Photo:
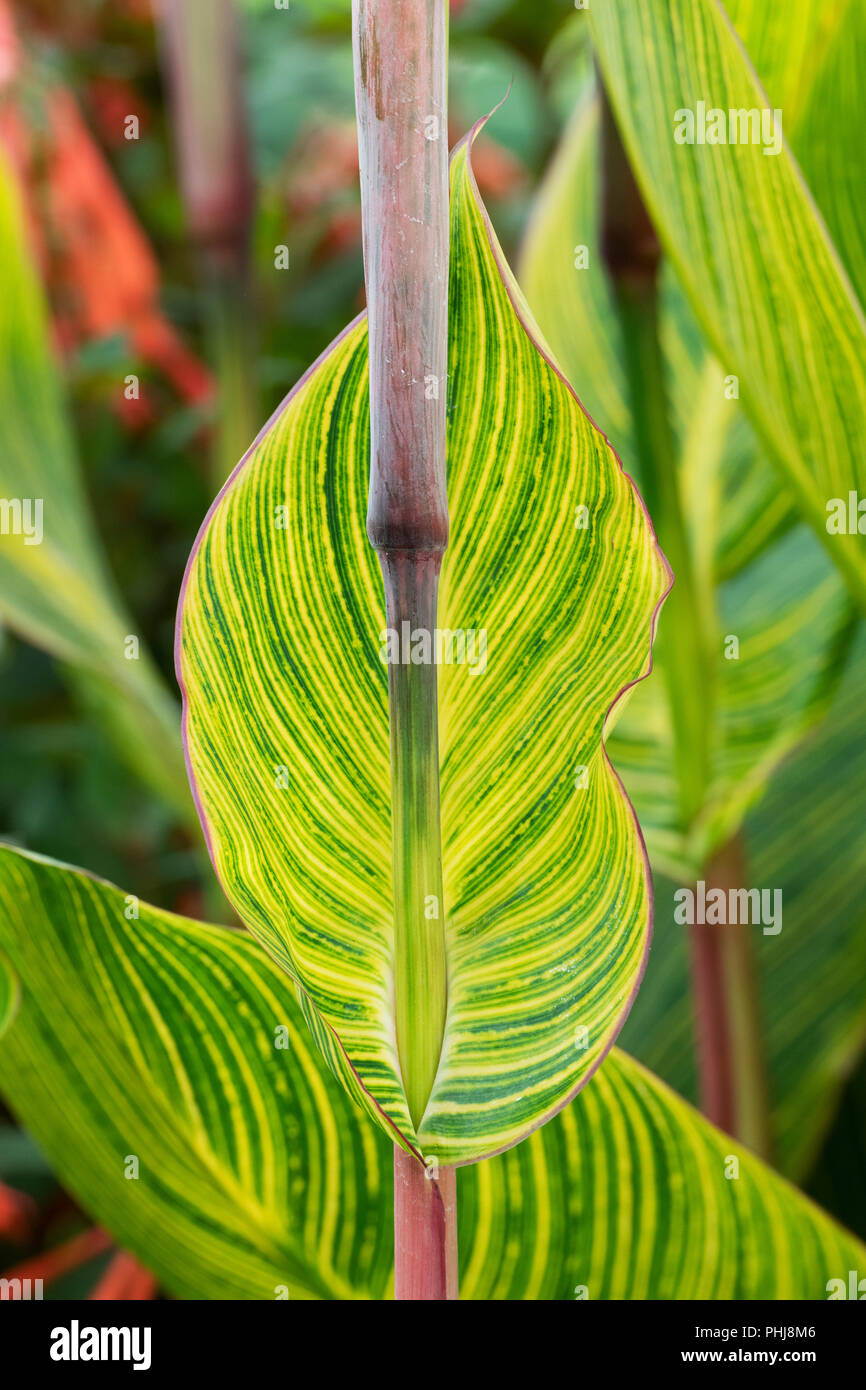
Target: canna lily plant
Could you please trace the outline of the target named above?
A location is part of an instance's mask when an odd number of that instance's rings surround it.
[[[577,397],[507,265],[472,175],[474,128],[446,159],[446,11],[442,0],[356,0],[354,34],[368,306],[296,384],[214,501],[190,556],[178,610],[177,653],[187,771],[214,868],[246,932],[200,924],[147,905],[89,874],[4,845],[0,857],[0,1088],[84,1205],[177,1296],[219,1298],[513,1298],[823,1297],[827,1280],[863,1261],[863,1247],[737,1141],[716,1128],[614,1045],[647,966],[653,886],[638,822],[606,745],[628,748],[628,713],[650,688],[651,640],[673,577],[637,490]],[[60,590],[71,544],[60,529],[47,534],[48,585],[28,556],[11,558],[21,626],[37,615],[48,645],[58,645],[72,598]],[[125,670],[84,604],[77,611],[87,680],[130,685],[127,722],[161,702]],[[9,340],[31,343],[42,329],[31,276],[6,317]],[[10,200],[3,226],[8,245],[20,244],[20,219]],[[856,589],[856,555],[847,548],[841,570]],[[125,625],[114,601],[111,633]],[[692,826],[698,799],[677,826]]]
[[[241,918],[293,979],[313,1034],[342,1084],[395,1143],[397,1289],[415,1297],[445,1297],[456,1286],[455,1165],[478,1161],[520,1141],[568,1102],[608,1052],[640,977],[649,940],[649,877],[633,812],[603,751],[603,722],[624,688],[647,671],[650,630],[670,577],[637,493],[544,349],[486,220],[471,172],[472,131],[451,158],[450,220],[445,143],[444,5],[393,6],[380,1],[357,9],[355,42],[369,307],[293,391],[216,501],[191,557],[180,607],[178,657],[190,774],[217,872]],[[434,660],[444,633],[446,662]]]

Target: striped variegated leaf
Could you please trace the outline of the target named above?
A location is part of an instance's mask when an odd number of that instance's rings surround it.
[[[464,1299],[647,1300],[827,1299],[827,1282],[863,1265],[864,1246],[735,1141],[717,1129],[625,1053],[617,1048],[579,1098],[552,1122],[514,1150],[461,1175],[460,1236],[467,1249],[460,1294]]]
[[[866,285],[866,242],[859,210],[860,191],[866,172],[866,145],[857,137],[866,116],[866,97],[857,76],[856,57],[866,41],[866,8],[848,0],[792,0],[782,8],[756,0],[732,0],[725,6],[773,106],[783,110],[785,133],[863,304]],[[580,382],[582,399],[629,469],[636,468],[617,317],[600,248],[598,110],[594,79],[590,76],[539,190],[522,252],[519,276],[543,332],[571,380]],[[669,262],[661,286],[661,331],[687,516],[705,566],[713,553],[717,577],[734,575],[791,521],[796,510],[729,390],[726,372],[705,345]]]
[[[786,5],[767,4],[764,0],[726,0],[725,8],[774,107],[783,110],[785,134],[862,306],[866,305],[866,231],[861,213],[863,180],[866,176],[866,148],[860,134],[866,121],[866,92],[862,79],[862,57],[866,43],[866,8],[856,0],[792,0]]]
[[[0,943],[22,983],[21,1009],[0,1043],[0,1091],[49,1157],[57,1175],[91,1213],[180,1297],[234,1299],[345,1298],[358,1289],[382,1298],[389,1281],[394,1246],[384,1213],[390,1200],[390,1161],[369,1125],[359,1124],[311,1044],[287,981],[246,933],[205,926],[152,907],[83,872],[3,846],[0,850]]]
[[[780,761],[823,712],[834,681],[841,673],[849,616],[844,587],[828,557],[803,525],[780,536],[785,497],[733,401],[725,400],[723,374],[704,348],[670,273],[665,277],[663,334],[680,454],[680,481],[705,612],[705,639],[712,658],[714,724],[711,775],[702,816],[687,836],[680,825],[670,718],[662,682],[646,681],[624,702],[610,739],[611,754],[637,810],[654,868],[676,877],[694,876],[714,848],[732,834]],[[586,385],[590,411],[621,445],[627,467],[631,462],[631,418],[620,360],[620,331],[598,248],[596,170],[598,161],[596,100],[589,92],[581,102],[533,215],[523,255],[522,278],[543,329],[574,380]],[[590,247],[587,269],[572,268],[572,251],[581,243]]]
[[[141,641],[134,657],[126,638],[140,639],[135,623],[123,609],[106,569],[81,483],[57,366],[50,351],[46,314],[41,289],[27,249],[22,210],[14,180],[0,158],[0,252],[6,275],[0,303],[0,534],[0,620],[68,665],[73,680],[89,700],[98,702],[102,722],[132,769],[187,818],[194,821],[177,735],[179,716],[177,705]]]
[[[810,136],[805,142],[795,141],[794,148],[811,191],[827,223],[836,248],[856,290],[861,306],[866,305],[866,231],[862,214],[862,190],[866,169],[866,149],[860,136],[866,119],[866,92],[862,78],[863,54],[866,49],[866,7],[854,0],[835,0],[834,8],[843,7],[843,21],[830,29],[809,89],[808,103],[801,127]]]
[[[209,1299],[388,1298],[392,1289],[391,1145],[345,1096],[309,1042],[290,980],[245,934],[192,922],[141,903],[79,871],[6,847],[0,849],[0,942],[23,982],[21,1010],[0,1042],[0,1089],[84,1207],[178,1296]],[[827,1281],[865,1264],[866,1252],[812,1204],[701,1117],[618,1049],[575,1101],[525,1143],[462,1172],[458,1186],[463,1299],[823,1298]]]
[[[241,917],[296,981],[315,1035],[348,1088],[399,1143],[446,1162],[468,1162],[514,1143],[556,1111],[587,1080],[613,1041],[639,980],[648,943],[650,904],[646,866],[635,819],[602,745],[605,717],[623,689],[648,671],[651,626],[670,578],[638,495],[546,352],[480,205],[465,141],[453,157],[449,357],[448,487],[451,533],[440,586],[439,634],[465,633],[465,644],[443,639],[439,702],[444,901],[427,907],[444,916],[448,969],[447,1017],[438,1074],[418,1128],[410,1122],[395,1047],[388,717],[382,582],[364,527],[369,443],[365,322],[353,323],[291,393],[216,501],[190,558],[179,620],[178,651],[190,769],[218,874]]]
[[[637,808],[654,866],[672,875],[694,874],[716,846],[731,835],[781,759],[822,712],[841,670],[848,620],[841,586],[830,560],[803,530],[779,537],[795,516],[735,401],[726,398],[724,372],[708,353],[668,261],[662,283],[662,335],[679,457],[681,497],[691,535],[714,681],[715,725],[711,777],[702,814],[687,838],[681,832],[673,767],[673,737],[662,684],[650,681],[634,693],[611,740],[611,753]],[[590,89],[584,93],[537,200],[523,252],[521,278],[545,334],[573,380],[580,380],[589,410],[617,443],[627,468],[633,463],[632,422],[621,360],[620,329],[599,246],[599,163],[597,99]],[[784,99],[785,122],[800,158],[810,162],[828,113],[817,113],[809,93],[821,86],[830,57],[852,40],[847,0],[817,8],[810,0],[796,0],[795,38],[779,36],[766,8],[744,0],[732,12],[778,104]],[[853,115],[851,100],[843,97],[831,108],[841,126]],[[731,658],[730,638],[738,640],[738,656]]]
[[[640,479],[618,317],[600,245],[600,176],[599,105],[594,74],[590,75],[536,197],[521,253],[518,276],[545,337],[570,380],[580,385],[581,399],[594,420],[615,444],[625,467]],[[661,278],[661,334],[685,511],[705,567],[714,578],[736,573],[790,523],[794,508],[726,384],[724,371],[707,349],[669,262]],[[714,506],[709,529],[707,511],[721,494],[725,504]]]
[[[701,326],[727,372],[738,375],[740,399],[756,431],[861,606],[866,606],[866,554],[856,528],[828,530],[828,505],[854,494],[866,498],[866,318],[799,168],[786,145],[768,99],[719,0],[673,0],[667,5],[610,0],[590,10],[593,39],[623,139],[649,210]],[[706,140],[706,112],[722,113],[714,121],[710,142]]]

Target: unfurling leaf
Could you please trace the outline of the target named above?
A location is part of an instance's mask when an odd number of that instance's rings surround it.
[[[444,902],[429,907],[444,919],[448,978],[447,1015],[439,1069],[422,1119],[413,1127],[400,1075],[395,1040],[388,711],[384,604],[378,563],[364,530],[369,444],[365,322],[356,319],[293,390],[217,499],[190,559],[178,625],[178,672],[184,691],[189,765],[217,871],[241,918],[292,977],[321,1046],[345,1085],[397,1142],[447,1163],[469,1162],[515,1143],[564,1105],[600,1064],[625,1017],[647,954],[651,911],[649,876],[635,817],[603,749],[604,720],[622,691],[648,671],[651,629],[670,576],[635,488],[548,354],[487,222],[471,172],[469,138],[452,158],[448,453],[450,539],[443,565],[439,603],[439,709]],[[433,659],[438,634],[394,633],[389,654],[403,661]]]

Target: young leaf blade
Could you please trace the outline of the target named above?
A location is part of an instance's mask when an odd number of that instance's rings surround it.
[[[178,656],[190,766],[217,870],[242,919],[301,986],[316,1032],[334,1068],[391,1136],[447,1163],[468,1162],[516,1142],[568,1100],[609,1049],[640,977],[648,942],[650,906],[646,866],[633,814],[602,749],[604,719],[624,688],[648,672],[650,631],[670,578],[639,497],[553,364],[501,255],[474,186],[467,141],[453,157],[448,476],[451,535],[440,583],[439,632],[473,634],[472,654],[442,665],[439,702],[445,902],[428,905],[445,918],[450,994],[441,1063],[427,1111],[416,1131],[409,1118],[394,1046],[387,696],[381,580],[364,529],[368,463],[365,326],[356,320],[296,387],[216,501],[191,558],[179,615]]]

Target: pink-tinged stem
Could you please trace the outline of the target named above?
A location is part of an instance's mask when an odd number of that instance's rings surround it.
[[[151,1300],[156,1297],[158,1284],[154,1275],[137,1261],[132,1254],[120,1250],[112,1259],[88,1297],[93,1301],[140,1301]]]
[[[186,0],[160,0],[158,11],[161,41],[168,83],[181,186],[192,239],[209,275],[231,278],[245,275],[254,203],[254,186],[246,118],[243,102],[234,0],[212,0],[204,7]]]
[[[397,549],[442,553],[448,538],[445,456],[448,267],[447,32],[445,0],[353,0],[353,24],[365,273],[369,327],[371,455],[368,531],[372,545],[381,552]]]
[[[212,462],[215,483],[222,484],[256,433],[260,419],[255,376],[255,314],[250,255],[255,196],[251,151],[243,100],[237,17],[233,0],[162,0],[159,7],[161,44],[169,91],[180,180],[190,234],[202,278],[210,355],[217,374],[219,389],[217,425]]]
[[[353,0],[353,33],[365,274],[368,309],[371,451],[367,531],[382,566],[388,627],[398,634],[427,630],[431,645],[437,620],[438,573],[448,538],[445,450],[449,224],[447,133],[447,0]],[[394,915],[394,1001],[397,1049],[411,1120],[418,1130],[435,1081],[447,1015],[447,973],[442,879],[436,665],[395,664],[389,664]],[[457,1298],[455,1171],[428,1178],[420,1161],[395,1150],[396,1297],[400,1300]]]
[[[418,1159],[395,1146],[394,1174],[395,1254],[395,1299],[400,1300],[456,1300],[458,1296],[456,1188],[456,1168],[441,1168],[437,1177],[430,1177]]]
[[[112,1247],[112,1237],[98,1227],[91,1227],[77,1234],[52,1249],[29,1256],[19,1263],[3,1271],[3,1277],[9,1280],[17,1278],[41,1279],[45,1284],[49,1284]]]
[[[697,923],[690,929],[694,1007],[701,1108],[710,1120],[767,1160],[771,1150],[768,1096],[751,932],[756,929],[748,924],[717,925]],[[746,885],[745,855],[740,837],[735,837],[711,858],[704,875],[708,892],[715,887],[726,893]]]

